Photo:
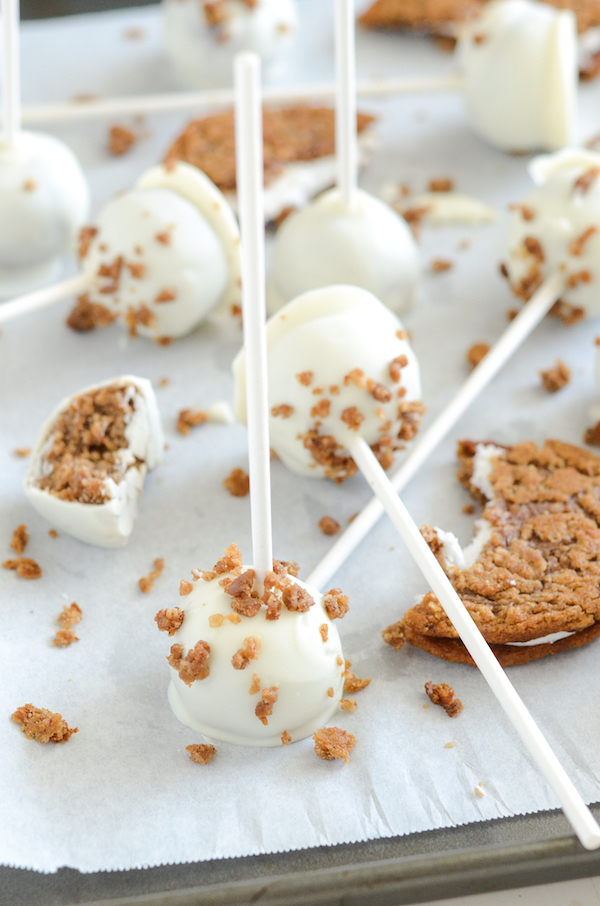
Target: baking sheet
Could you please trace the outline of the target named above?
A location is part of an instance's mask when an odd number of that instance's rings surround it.
[[[441,663],[418,651],[393,652],[380,640],[380,630],[399,616],[425,586],[389,525],[383,519],[335,580],[351,597],[352,610],[341,625],[343,646],[357,673],[374,677],[371,686],[357,696],[358,710],[335,721],[356,735],[358,743],[347,766],[317,761],[309,739],[281,752],[219,746],[219,755],[207,769],[188,762],[184,746],[200,739],[176,721],[166,702],[166,644],[151,618],[158,609],[176,603],[178,583],[194,566],[209,567],[233,539],[250,559],[249,501],[231,498],[219,484],[234,466],[246,466],[246,432],[239,426],[205,425],[184,439],[173,430],[178,409],[231,397],[230,361],[241,343],[238,325],[215,320],[167,349],[125,339],[118,327],[86,337],[70,333],[63,324],[68,302],[4,327],[2,337],[1,475],[0,535],[8,546],[13,527],[26,521],[32,539],[26,552],[44,567],[44,578],[30,583],[2,570],[0,586],[6,612],[0,669],[6,716],[26,700],[59,711],[81,730],[65,747],[30,744],[14,724],[7,724],[2,744],[5,776],[12,778],[0,801],[7,829],[0,851],[3,863],[49,872],[65,864],[89,872],[249,855],[388,837],[551,808],[555,804],[478,674],[468,667]],[[497,224],[484,227],[424,228],[421,245],[424,272],[422,302],[405,320],[421,362],[425,400],[433,418],[466,376],[464,354],[472,343],[497,337],[513,302],[497,273],[508,202],[518,200],[529,187],[524,158],[510,158],[485,146],[468,129],[459,97],[438,95],[360,104],[380,114],[381,145],[362,181],[373,192],[395,179],[421,192],[432,177],[451,176],[459,190],[492,204],[500,214]],[[34,443],[39,426],[57,401],[86,385],[127,371],[170,383],[157,391],[169,445],[165,464],[147,480],[140,519],[127,549],[100,551],[65,537],[48,538],[48,525],[29,509],[19,486],[26,464],[11,452]],[[569,329],[548,320],[516,356],[403,495],[415,519],[453,528],[466,542],[473,519],[460,512],[468,498],[453,480],[455,437],[491,438],[504,443],[555,436],[579,443],[595,396],[592,374],[596,325],[590,322]],[[28,24],[23,29],[24,100],[63,99],[76,93],[129,94],[177,87],[160,52],[157,9],[147,9]],[[594,647],[509,673],[587,801],[599,798],[599,727],[592,705],[581,693],[599,680]],[[315,526],[325,513],[344,524],[370,497],[359,476],[341,487],[292,475],[277,462],[273,466],[275,556],[298,559],[305,577],[332,543]],[[186,119],[179,115],[151,119],[147,137],[124,159],[113,160],[105,153],[106,123],[55,130],[76,149],[91,181],[95,209],[157,159]],[[359,35],[359,75],[452,71],[455,63],[423,39]],[[331,28],[326,4],[304,0],[301,6],[304,30],[287,78],[331,78]],[[426,703],[422,684],[429,679],[453,684],[466,708],[456,722]],[[51,644],[60,608],[76,599],[84,612],[77,645],[60,651]],[[571,384],[554,397],[540,390],[538,370],[550,366],[558,354],[574,368]],[[598,131],[599,85],[582,87],[581,138]],[[136,587],[158,556],[165,557],[166,569],[148,596]],[[455,267],[443,274],[429,273],[428,265],[436,256],[452,260]],[[132,24],[144,30],[142,41],[125,38]]]

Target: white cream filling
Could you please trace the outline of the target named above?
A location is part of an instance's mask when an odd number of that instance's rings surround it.
[[[574,632],[564,631],[559,631],[539,638],[523,642],[508,642],[502,644],[506,644],[517,647],[528,647],[543,644],[552,643],[575,634]]]

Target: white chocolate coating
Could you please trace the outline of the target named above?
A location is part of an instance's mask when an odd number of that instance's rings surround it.
[[[208,24],[201,0],[163,0],[163,25],[166,50],[182,82],[193,88],[227,87],[232,84],[233,59],[238,52],[246,50],[257,52],[262,59],[263,71],[265,79],[277,76],[297,30],[298,18],[295,0],[256,0],[253,6],[240,0],[225,0],[218,11],[224,15],[223,21],[212,27]]]
[[[162,460],[164,440],[161,422],[152,385],[147,379],[126,375],[88,387],[62,401],[44,424],[32,454],[31,463],[24,480],[25,494],[36,510],[54,526],[84,542],[110,548],[124,546],[129,539],[138,513],[139,499],[146,474]],[[39,480],[45,473],[44,456],[52,442],[52,429],[58,418],[76,397],[97,389],[113,385],[128,387],[128,398],[133,401],[134,411],[125,429],[128,446],[115,454],[125,471],[119,482],[108,477],[104,483],[109,500],[99,505],[66,500],[38,487]]]
[[[316,603],[305,612],[290,611],[283,606],[278,620],[268,621],[265,606],[253,617],[243,617],[237,625],[225,619],[220,626],[211,626],[208,619],[215,614],[232,615],[231,599],[219,584],[219,578],[234,576],[226,573],[208,582],[198,579],[191,594],[179,599],[178,604],[185,612],[183,623],[168,641],[183,646],[184,655],[201,639],[210,645],[209,674],[205,679],[193,681],[190,687],[180,679],[177,671],[170,666],[169,702],[179,721],[211,738],[240,745],[272,747],[282,745],[282,735],[285,731],[296,741],[310,735],[326,724],[338,707],[343,689],[344,661],[338,632],[324,608],[321,593],[297,580],[292,580],[309,591]],[[265,726],[255,714],[256,705],[261,699],[261,693],[250,694],[253,672],[260,678],[260,689],[277,686],[277,700]],[[233,668],[232,658],[250,636],[259,637],[261,644],[260,655],[243,670]],[[321,625],[327,626],[328,636],[324,643],[320,630]]]
[[[83,261],[83,268],[90,281],[89,297],[92,302],[104,305],[127,324],[133,313],[146,308],[149,317],[136,319],[136,331],[155,340],[182,336],[192,330],[218,305],[226,307],[239,300],[239,234],[235,217],[223,195],[203,173],[187,164],[179,163],[171,169],[156,167],[148,171],[139,179],[135,189],[116,198],[107,204],[98,217],[95,234]],[[117,280],[111,274],[111,268],[119,258],[121,262]]]
[[[573,140],[577,108],[578,50],[576,20],[572,10],[560,10],[536,0],[490,0],[477,18],[465,24],[459,40],[458,50],[465,79],[465,99],[470,123],[474,130],[492,145],[507,151],[550,151],[563,147]]]
[[[82,170],[74,154],[64,143],[49,135],[21,131],[15,147],[0,146],[0,298],[21,294],[57,279],[61,275],[65,258],[72,254],[77,233],[87,218],[89,211],[89,189]]]
[[[270,318],[267,324],[267,342],[269,375],[270,445],[289,469],[306,476],[323,477],[328,476],[328,467],[316,462],[310,450],[305,447],[303,437],[318,425],[320,436],[333,436],[339,445],[338,454],[349,457],[347,444],[357,434],[342,418],[345,411],[355,406],[363,419],[357,432],[372,446],[386,435],[395,441],[402,424],[398,411],[401,404],[419,400],[421,391],[418,362],[403,333],[399,319],[372,294],[355,286],[332,286],[302,294]],[[234,410],[238,421],[246,422],[244,355],[243,349],[233,362],[235,381]],[[358,386],[346,377],[359,368],[366,378],[389,390],[390,400],[386,402],[376,399],[366,386]],[[398,356],[406,356],[407,364],[401,368],[401,379],[395,383],[390,377],[390,365]],[[323,401],[329,401],[329,415],[315,414],[312,409]],[[297,376],[310,372],[309,384],[302,384]],[[274,414],[282,406],[291,408],[291,414]],[[318,395],[312,392],[320,388],[324,391]]]
[[[338,189],[334,188],[324,193],[305,209],[289,216],[278,230],[275,241],[272,276],[267,299],[270,314],[303,292],[335,284],[351,284],[369,291],[395,312],[403,312],[411,308],[416,300],[419,276],[418,252],[410,230],[401,216],[383,202],[358,188],[354,206],[350,211],[342,199]]]
[[[593,174],[600,165],[600,155],[578,149],[565,149],[557,154],[536,158],[530,165],[531,174],[538,185],[524,198],[520,207],[512,211],[507,240],[507,253],[504,260],[511,286],[515,288],[537,270],[543,279],[561,270],[567,278],[567,286],[560,296],[564,302],[581,309],[588,318],[600,315],[600,168],[595,178]],[[531,244],[532,239],[539,244],[543,260],[535,245]],[[586,174],[590,174],[589,185],[585,188]]]

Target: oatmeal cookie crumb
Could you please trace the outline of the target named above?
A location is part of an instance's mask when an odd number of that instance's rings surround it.
[[[348,763],[349,759],[349,754],[356,744],[356,740],[354,736],[346,731],[336,727],[319,729],[313,735],[313,739],[315,743],[315,752],[317,756],[325,760],[343,759],[344,763]]]
[[[357,708],[357,704],[355,700],[341,698],[340,701],[340,709],[353,713]]]
[[[140,578],[138,582],[140,588],[143,593],[148,593],[153,586],[154,582],[161,574],[164,568],[164,558],[158,558],[154,560],[154,569],[150,572],[149,576]]]
[[[347,670],[345,674],[344,685],[343,689],[344,693],[355,693],[365,688],[371,683],[371,677],[363,678],[359,678],[349,671]]]
[[[32,579],[36,579],[42,577],[42,569],[33,559],[21,557],[7,560],[2,563],[3,567],[10,570],[15,570],[21,578]]]
[[[160,631],[167,631],[170,637],[179,629],[183,622],[185,613],[182,609],[176,607],[159,610],[154,618]]]
[[[177,431],[184,435],[189,435],[191,428],[204,424],[209,420],[209,416],[207,412],[203,410],[197,410],[189,408],[179,411],[176,427]]]
[[[445,710],[449,717],[455,717],[463,710],[463,706],[460,700],[456,697],[453,689],[448,684],[436,684],[429,680],[424,687],[427,694],[432,703],[439,705]]]
[[[47,709],[39,708],[29,703],[17,709],[11,716],[13,720],[21,725],[21,729],[26,735],[28,739],[34,739],[43,743],[51,741],[55,743],[66,742],[72,734],[78,732],[78,728],[70,729],[60,713],[53,713]]]
[[[332,517],[326,515],[319,520],[318,525],[323,534],[331,536],[337,534],[340,529],[340,524]]]
[[[473,344],[467,352],[466,357],[467,362],[473,371],[485,356],[489,352],[490,348],[489,344],[482,342]]]
[[[540,371],[540,374],[543,388],[550,393],[554,393],[561,389],[569,382],[571,375],[571,370],[561,359],[557,359],[555,366],[545,371]]]
[[[290,734],[289,734],[287,730],[284,730],[283,735],[282,733],[281,740],[282,746],[286,746],[292,742],[292,738]]]
[[[240,468],[235,468],[224,481],[223,484],[228,491],[235,497],[243,497],[249,494],[249,474]]]
[[[208,764],[212,760],[213,756],[217,753],[217,749],[212,744],[194,744],[186,746],[186,751],[190,753],[189,757],[191,761],[204,765]]]
[[[27,532],[26,524],[21,524],[14,530],[10,546],[18,554],[23,554],[29,540],[29,536]]]

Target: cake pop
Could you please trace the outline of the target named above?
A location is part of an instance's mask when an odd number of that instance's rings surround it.
[[[108,548],[119,547],[127,543],[137,517],[139,501],[146,473],[156,467],[163,455],[163,434],[154,392],[148,379],[127,375],[89,387],[62,401],[42,427],[24,483],[26,496],[37,511],[56,527],[82,541]]]
[[[227,86],[231,84],[232,63],[235,55],[242,50],[255,51],[262,57],[265,79],[277,75],[290,48],[298,25],[296,0],[184,0],[163,0],[163,24],[166,50],[182,81],[192,88]]]

